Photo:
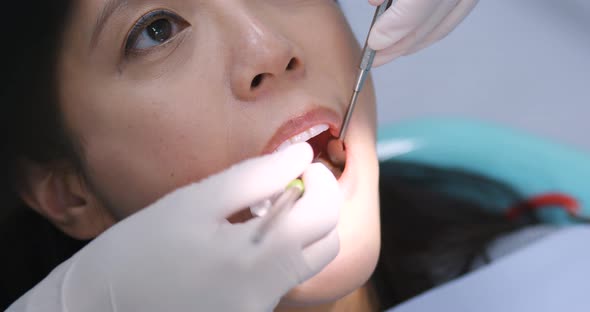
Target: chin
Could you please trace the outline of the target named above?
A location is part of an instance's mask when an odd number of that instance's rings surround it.
[[[364,285],[372,275],[378,260],[380,248],[380,228],[378,190],[378,163],[375,155],[374,146],[367,145],[355,151],[360,152],[355,159],[362,160],[361,168],[354,166],[354,186],[349,190],[351,194],[347,199],[341,213],[338,229],[340,240],[340,251],[336,258],[318,274],[293,289],[281,300],[279,307],[294,306],[311,306],[325,304],[336,301],[351,293]]]
[[[293,289],[285,296],[282,299],[279,306],[313,306],[327,304],[338,300],[350,294],[361,287],[366,284],[374,270],[379,256],[379,242],[371,241],[367,245],[361,246],[352,246],[348,248],[344,247],[344,243],[341,243],[341,250],[338,256],[321,272],[307,281]]]

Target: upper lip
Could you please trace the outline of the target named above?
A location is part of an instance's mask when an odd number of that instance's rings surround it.
[[[338,134],[342,119],[342,115],[333,110],[323,107],[314,107],[295,117],[288,120],[281,125],[266,145],[262,154],[267,154],[276,150],[280,145],[282,143],[294,136],[305,131],[310,128],[322,124],[326,124],[331,128],[328,130],[335,138]]]

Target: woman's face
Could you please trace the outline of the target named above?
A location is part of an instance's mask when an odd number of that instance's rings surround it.
[[[61,104],[66,124],[74,135],[82,142],[84,161],[91,190],[103,209],[117,221],[145,207],[168,192],[222,170],[242,160],[271,152],[283,141],[314,126],[326,124],[336,133],[344,116],[357,72],[360,50],[337,4],[331,0],[90,0],[79,1],[67,29],[59,66]],[[319,274],[290,292],[283,303],[310,304],[334,300],[361,286],[371,274],[378,256],[379,244],[378,198],[377,189],[378,172],[375,151],[375,102],[372,83],[369,82],[361,96],[347,136],[347,169],[339,180],[346,197],[339,224],[341,251],[335,260]]]

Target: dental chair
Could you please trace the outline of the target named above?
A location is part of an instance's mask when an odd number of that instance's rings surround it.
[[[440,168],[457,169],[482,175],[505,183],[510,186],[524,198],[533,198],[549,194],[565,195],[575,201],[578,215],[584,218],[590,217],[590,153],[584,153],[573,148],[510,129],[488,123],[458,118],[434,118],[408,121],[380,127],[378,133],[378,142],[377,151],[381,162],[396,161],[416,163]],[[575,223],[562,205],[552,205],[534,211],[542,222],[564,225]],[[442,191],[454,196],[465,197],[482,201],[497,200],[501,202],[502,198],[492,198],[449,187],[439,186]],[[500,203],[495,207],[504,207],[507,211],[514,203]]]
[[[482,122],[455,118],[423,119],[383,126],[378,131],[378,152],[383,169],[394,163],[402,175],[414,175],[416,181],[427,181],[420,170],[404,170],[416,163],[420,166],[471,172],[506,183],[524,198],[534,198],[544,194],[564,195],[574,201],[578,209],[576,214],[586,220],[590,214],[590,187],[586,184],[590,179],[590,155],[572,148],[499,126]],[[590,275],[590,249],[586,248],[590,232],[590,226],[571,226],[510,254],[474,272],[442,285],[411,299],[387,312],[449,311],[462,312],[511,312],[530,311],[543,312],[564,311],[577,312],[588,311],[587,282]],[[424,183],[426,187],[484,203],[497,200],[501,203],[488,206],[509,210],[512,203],[505,203],[501,197],[493,198],[494,193],[474,192],[468,184],[458,183],[462,188],[447,187],[444,179],[435,184]],[[570,225],[576,222],[560,205],[533,210],[541,221],[554,224]]]

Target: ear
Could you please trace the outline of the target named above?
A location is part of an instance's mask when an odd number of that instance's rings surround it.
[[[87,240],[94,238],[115,223],[115,219],[109,211],[102,206],[92,192],[88,189],[80,176],[73,170],[65,170],[61,168],[49,168],[35,164],[26,164],[24,172],[24,177],[20,192],[20,196],[27,205],[45,217],[63,232],[76,239]]]

